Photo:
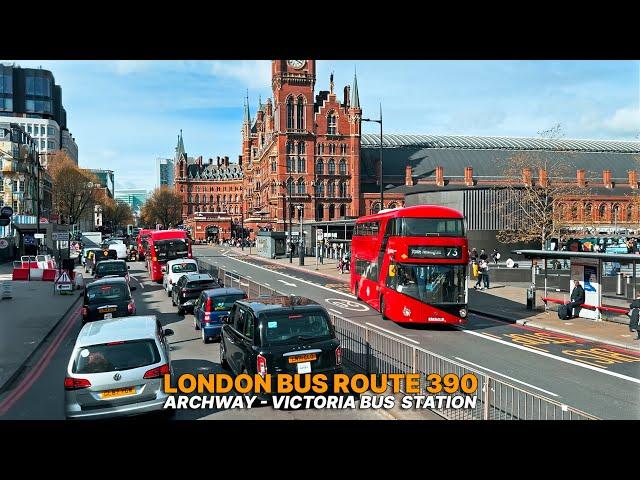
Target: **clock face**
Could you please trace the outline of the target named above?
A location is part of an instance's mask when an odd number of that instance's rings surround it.
[[[288,63],[292,68],[299,69],[303,68],[306,62],[305,60],[288,60]]]

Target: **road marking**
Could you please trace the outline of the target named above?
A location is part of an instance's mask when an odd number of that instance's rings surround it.
[[[270,286],[268,287],[272,286],[270,284],[265,282],[264,285],[266,286]]]
[[[132,275],[132,279],[133,278],[138,282],[142,289],[145,289],[144,283],[139,279],[136,277]]]
[[[343,313],[333,309],[329,308],[328,310],[335,313],[339,315],[343,315]]]
[[[228,255],[223,255],[226,257],[234,260],[240,262],[244,263],[253,267],[261,269],[271,273],[281,275],[286,277],[291,278],[291,276],[280,272],[268,269],[264,267],[247,262],[236,258],[232,258]],[[356,297],[352,295],[348,294],[335,290],[330,289],[321,285],[317,285],[310,281],[300,279],[301,282],[329,291],[333,293],[339,294],[349,298],[356,299]]]
[[[527,386],[556,397],[560,396],[554,393],[535,386],[514,378],[501,373],[494,370],[489,369],[485,367],[474,363],[459,357],[454,357],[458,360],[491,373],[499,375],[502,377]]]
[[[391,331],[375,325],[368,322],[365,323],[365,324],[383,331],[387,333],[391,334],[404,339],[411,342],[419,345],[421,343],[412,339],[396,333]]]
[[[280,279],[276,280],[288,286],[297,287],[297,285],[293,283],[288,282]]]
[[[245,277],[251,279],[252,277],[253,276],[247,275],[245,275]]]
[[[329,298],[324,300],[331,305],[335,306],[339,308],[343,308],[351,311],[362,312],[366,312],[370,309],[367,306],[355,301],[336,298]]]
[[[461,329],[463,332],[483,338],[491,341],[500,343],[511,347],[516,348],[536,354],[555,359],[562,362],[588,369],[635,383],[640,385],[640,379],[609,371],[580,362],[563,358],[553,354],[542,351],[535,350],[529,347],[519,345],[500,339],[496,339],[477,332],[465,329]]]

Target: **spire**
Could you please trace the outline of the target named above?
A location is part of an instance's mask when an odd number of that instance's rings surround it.
[[[184,143],[183,142],[182,129],[180,129],[180,133],[178,137],[178,142],[176,148],[176,160],[180,158],[181,155],[185,153]]]
[[[245,100],[245,104],[244,121],[247,125],[250,125],[251,121],[250,116],[249,106],[248,93],[248,89],[247,92]]]
[[[351,103],[351,107],[354,108],[360,108],[359,97],[357,81],[357,73],[354,68],[354,79],[352,95]]]
[[[334,84],[334,75],[333,70],[330,75],[330,93],[333,94]]]
[[[263,105],[261,101],[261,95],[259,95],[258,110],[260,111],[264,111]]]

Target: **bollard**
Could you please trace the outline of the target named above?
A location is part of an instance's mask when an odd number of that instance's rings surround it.
[[[629,299],[632,298],[632,292],[633,290],[631,280],[631,275],[626,274],[628,275],[625,275],[626,280],[625,285],[625,298]]]
[[[617,285],[616,294],[618,295],[622,295],[623,291],[622,293],[623,287],[622,288],[623,280],[623,274],[622,272],[618,272],[617,275]]]

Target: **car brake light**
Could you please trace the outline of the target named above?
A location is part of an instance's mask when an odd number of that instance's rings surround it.
[[[260,375],[264,377],[266,375],[267,371],[267,365],[266,358],[262,355],[261,354],[257,356],[257,371]]]
[[[90,381],[86,379],[66,377],[64,383],[65,390],[72,390],[90,387],[91,385]]]
[[[208,297],[207,300],[205,307],[205,311],[207,312],[211,312],[212,310],[212,298],[210,297]]]
[[[340,346],[338,346],[335,351],[336,361],[336,365],[341,365],[342,363],[342,350]]]
[[[207,312],[205,312],[203,320],[203,323],[211,323],[211,314]]]
[[[128,313],[131,313],[129,314],[135,313],[135,303],[132,299],[128,304]]]
[[[83,318],[86,318],[88,315],[89,311],[87,307],[83,307],[82,310],[82,314]]]
[[[163,375],[171,373],[168,364],[164,364],[161,366],[150,370],[145,373],[143,379],[161,378]]]

